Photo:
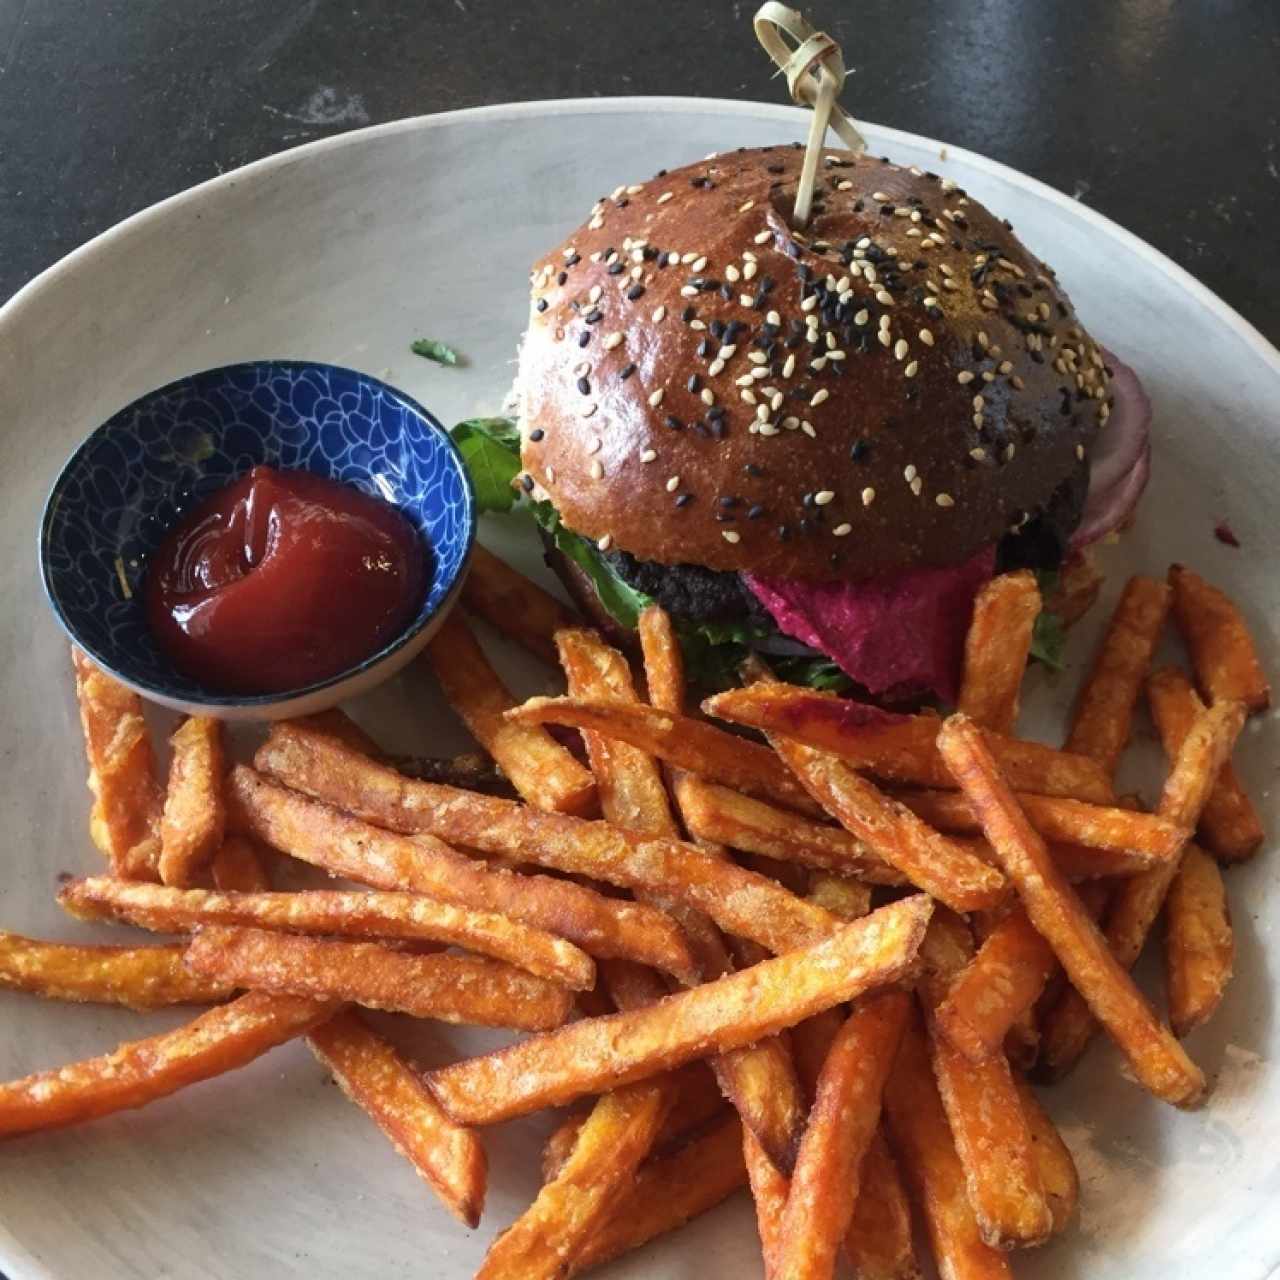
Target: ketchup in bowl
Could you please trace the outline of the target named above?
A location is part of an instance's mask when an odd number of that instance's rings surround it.
[[[379,651],[403,630],[420,607],[428,585],[428,549],[415,527],[393,506],[343,484],[310,473],[257,466],[246,476],[208,498],[168,533],[151,560],[145,587],[145,614],[158,647],[177,669],[213,691],[234,694],[269,694],[295,689],[336,676]]]

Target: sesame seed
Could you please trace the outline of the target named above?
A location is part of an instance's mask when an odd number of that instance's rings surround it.
[[[757,365],[761,365],[767,363],[768,357],[764,352],[757,350],[747,352],[748,360]]]
[[[602,448],[602,441],[600,437],[596,436],[591,438],[586,449],[589,454],[595,454]]]
[[[972,402],[974,411],[980,411],[984,409],[985,405],[985,398],[981,395],[975,395]]]
[[[782,367],[781,376],[784,378],[790,378],[795,370],[796,358],[794,352],[789,353]]]
[[[754,200],[749,200],[739,207],[738,212],[743,213],[747,212],[756,205]]]
[[[969,451],[969,456],[976,461],[981,461],[985,460],[987,456],[986,451],[983,447],[979,446],[974,448]]]
[[[700,393],[700,397],[703,403],[710,407],[715,404],[715,394],[708,388],[703,388]]]
[[[596,412],[598,407],[595,402],[589,402],[584,405],[580,411],[580,416],[587,418],[591,416]]]
[[[745,388],[740,391],[740,398],[746,403],[754,405],[757,403],[757,398],[752,390]]]
[[[548,465],[545,470],[545,479],[547,484],[554,484],[555,476],[554,466]]]
[[[934,337],[929,329],[920,329],[918,336],[921,342],[930,347],[934,346]]]
[[[688,297],[696,297],[700,291],[697,288],[691,285],[686,285],[681,287],[680,292],[681,296]]]
[[[764,404],[758,404],[756,408],[756,412],[755,416],[757,421],[762,422],[767,422],[770,414],[770,407]]]
[[[998,368],[998,372],[1003,375],[1007,375],[1012,372],[1013,367],[1012,362],[1006,360],[1001,362]]]
[[[807,420],[802,420],[800,424],[800,428],[803,433],[811,438],[816,438],[816,431],[812,424]]]
[[[777,326],[781,326],[782,320],[778,311],[774,310],[770,310],[766,316],[766,323]]]
[[[772,236],[772,231],[766,228],[752,237],[755,244],[761,245],[768,241]]]
[[[966,385],[974,381],[975,375],[972,371],[964,370],[957,373],[957,381],[962,385]]]
[[[903,472],[904,480],[908,483],[915,479],[918,473],[917,469],[914,464],[910,464],[905,467]]]
[[[877,493],[873,487],[868,486],[861,491],[861,500],[864,506],[870,506],[874,501]]]
[[[833,536],[838,537],[843,537],[848,535],[852,530],[852,526],[848,523],[842,523],[832,530]]]
[[[718,356],[712,361],[708,367],[708,375],[713,377],[722,372],[725,366],[725,361],[723,357]]]
[[[947,290],[957,290],[960,286],[953,278],[945,277],[942,281],[943,288]]]
[[[816,505],[821,506],[827,505],[834,500],[835,495],[833,491],[827,490],[818,491],[814,496],[814,501]]]
[[[985,421],[982,412],[975,412],[972,416],[973,426],[980,431],[983,427]]]
[[[882,345],[888,348],[892,342],[892,336],[890,330],[886,327],[880,329],[877,336]]]
[[[703,255],[696,258],[691,265],[692,272],[698,273],[704,270],[708,264],[707,256]]]
[[[588,300],[591,304],[597,302],[601,296],[603,291],[601,286],[597,284],[592,287],[588,294]]]
[[[858,326],[865,326],[869,319],[869,313],[867,309],[863,308],[856,313],[853,318],[854,324]]]
[[[879,319],[878,326],[879,330],[888,330],[891,326],[891,318],[887,315],[881,315]]]
[[[664,204],[673,198],[674,192],[668,191],[659,196],[656,203],[659,204]]]
[[[656,451],[651,448],[645,448],[640,454],[640,458],[641,462],[647,464],[656,460],[657,456]]]
[[[1005,447],[1003,455],[1006,462],[1012,460],[1015,454],[1015,445],[1012,442]]]
[[[597,460],[593,460],[590,467],[590,474],[593,479],[598,480],[602,478],[604,473],[602,464]]]
[[[1085,451],[1083,445],[1077,444],[1075,448],[1075,454],[1078,460],[1083,460],[1085,456]]]
[[[697,331],[705,331],[707,327],[706,323],[699,319],[694,319],[689,322],[690,329]]]
[[[899,339],[895,344],[893,349],[895,358],[901,360],[905,357],[909,349],[908,344],[905,339]]]
[[[664,388],[658,388],[649,395],[648,400],[649,405],[653,407],[660,405],[664,397],[665,392]]]
[[[895,304],[891,294],[883,289],[878,289],[875,295],[877,301],[886,306],[891,306]]]
[[[740,278],[740,270],[735,264],[728,264],[725,269],[725,275],[727,280],[736,283]]]
[[[920,496],[923,488],[923,480],[919,477],[917,477],[910,482],[910,488],[914,496]]]
[[[744,250],[741,256],[744,261],[754,262],[758,261],[757,256],[755,253],[749,250]]]
[[[625,188],[627,194],[634,195],[640,193],[643,189],[642,184],[632,184]]]
[[[541,441],[545,435],[545,431],[540,428],[536,428],[529,432],[529,441],[536,443]]]
[[[912,359],[905,367],[903,372],[906,378],[913,378],[918,371],[918,361]]]
[[[802,300],[801,305],[801,310],[807,313],[812,312],[817,305],[818,300],[816,295],[810,295]]]
[[[740,541],[740,534],[732,530],[723,530],[721,535],[727,543],[736,544]]]
[[[758,268],[758,264],[753,261],[747,261],[742,269],[742,278],[745,280],[751,280],[757,274]]]
[[[665,485],[667,492],[673,492],[679,487],[680,481],[680,476],[676,474],[669,477]]]
[[[938,305],[938,298],[935,296],[926,296],[923,300],[923,305],[927,308],[936,308]]]
[[[769,423],[762,423],[757,426],[757,433],[763,436],[767,436],[771,437],[778,434],[778,429],[776,425]]]
[[[813,394],[809,402],[811,407],[815,407],[826,401],[829,397],[829,392],[826,388],[822,388]]]
[[[874,191],[871,196],[872,200],[878,203],[886,203],[889,199],[888,195],[881,191]]]
[[[606,534],[597,541],[597,548],[602,552],[607,552],[611,547],[613,543],[612,535]]]
[[[612,350],[619,346],[624,340],[625,335],[620,331],[615,331],[607,336],[604,340],[603,345],[606,350]]]
[[[660,323],[665,317],[666,313],[666,309],[665,305],[660,305],[653,311],[651,319],[655,323]]]
[[[755,301],[751,294],[743,293],[738,296],[739,303],[744,307],[751,307]]]
[[[954,506],[954,499],[948,493],[938,493],[935,498],[936,505],[942,508],[950,508]]]

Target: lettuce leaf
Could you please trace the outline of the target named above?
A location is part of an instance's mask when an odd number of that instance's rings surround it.
[[[1052,670],[1063,671],[1066,636],[1065,628],[1060,617],[1049,609],[1042,609],[1034,624],[1030,649],[1030,657],[1041,662]],[[1036,570],[1037,583],[1042,599],[1050,598],[1058,588],[1059,574],[1054,570]]]
[[[505,418],[478,418],[460,422],[449,432],[470,474],[479,512],[506,512],[511,510],[518,496],[513,484],[520,469],[520,441],[514,422]]]

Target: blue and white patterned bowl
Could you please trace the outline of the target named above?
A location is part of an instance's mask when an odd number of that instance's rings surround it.
[[[67,462],[51,490],[41,522],[39,552],[44,590],[55,614],[76,645],[141,695],[174,709],[235,719],[264,719],[313,713],[374,687],[404,666],[427,643],[460,591],[475,536],[476,504],[466,469],[446,432],[431,414],[403,393],[368,375],[328,364],[275,360],[233,365],[188,375],[129,404],[92,433]],[[432,577],[425,601],[401,634],[362,663],[328,680],[278,694],[227,697],[177,673],[155,647],[144,616],[141,587],[150,556],[184,510],[261,464],[316,473],[390,501],[414,524],[430,546]]]

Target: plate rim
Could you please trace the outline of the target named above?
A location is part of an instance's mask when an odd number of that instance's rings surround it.
[[[0,341],[22,323],[26,311],[43,293],[99,254],[114,250],[120,243],[176,210],[198,205],[243,181],[257,181],[322,154],[357,147],[401,134],[440,128],[473,120],[517,121],[541,116],[631,114],[692,114],[767,120],[799,125],[797,137],[806,133],[808,113],[805,108],[762,101],[676,95],[623,95],[542,99],[498,103],[406,117],[321,138],[278,151],[190,186],[140,209],[85,241],[39,272],[0,305]],[[1280,351],[1260,330],[1190,272],[1121,224],[1043,181],[984,154],[921,134],[857,119],[871,146],[912,146],[946,153],[946,158],[1007,183],[1090,226],[1150,264],[1221,323],[1280,379]],[[50,1264],[30,1251],[0,1217],[0,1268],[13,1280],[62,1280]]]
[[[807,108],[749,100],[673,95],[621,95],[615,96],[540,99],[498,103],[407,117],[348,131],[275,152],[184,189],[131,214],[64,255],[27,282],[0,307],[0,334],[17,322],[32,299],[98,253],[172,211],[198,202],[241,181],[256,179],[319,154],[357,146],[397,134],[445,127],[451,123],[482,119],[513,120],[542,115],[633,113],[686,114],[773,117],[780,122],[808,120]],[[1152,264],[1212,312],[1280,377],[1280,352],[1257,327],[1188,270],[1113,219],[1043,181],[984,154],[934,138],[858,118],[858,125],[869,141],[929,148],[1019,188],[1097,228]]]

